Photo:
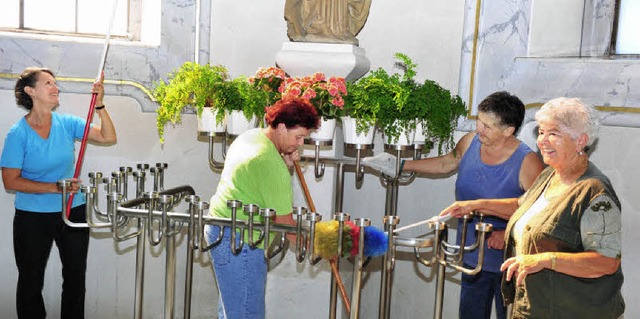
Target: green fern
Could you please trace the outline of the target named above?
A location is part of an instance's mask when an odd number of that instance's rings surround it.
[[[170,123],[174,125],[181,122],[181,116],[185,108],[190,108],[194,109],[198,115],[201,115],[203,107],[216,107],[216,100],[221,99],[215,95],[222,91],[224,83],[228,78],[228,71],[224,66],[218,65],[200,65],[194,62],[185,62],[182,66],[168,75],[168,83],[161,79],[154,83],[153,96],[159,104],[156,118],[158,134],[161,143],[164,143],[164,132],[166,124]],[[224,112],[219,112],[217,119],[218,124],[223,120]]]

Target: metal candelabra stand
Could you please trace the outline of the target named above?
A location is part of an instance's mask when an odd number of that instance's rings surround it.
[[[231,227],[231,250],[237,254],[245,244],[253,248],[264,243],[266,260],[286,252],[285,234],[296,234],[295,246],[296,260],[301,263],[308,258],[310,265],[315,265],[322,259],[315,255],[314,244],[315,226],[323,217],[316,212],[309,212],[303,207],[292,207],[296,225],[290,225],[272,223],[271,219],[277,213],[272,209],[234,200],[227,203],[232,212],[231,218],[219,218],[208,215],[209,204],[196,195],[192,187],[187,185],[164,189],[164,174],[169,165],[165,163],[158,163],[152,167],[147,164],[138,164],[135,171],[130,167],[121,167],[109,177],[103,177],[101,172],[89,173],[90,185],[80,187],[87,198],[85,223],[72,223],[63,212],[64,223],[72,227],[109,228],[116,242],[136,239],[136,260],[134,318],[143,318],[145,253],[147,242],[154,247],[165,241],[165,271],[164,318],[174,318],[176,265],[176,235],[186,228],[187,245],[184,296],[184,318],[191,318],[191,297],[194,251],[205,252],[222,242],[223,227]],[[429,224],[430,232],[418,238],[401,237],[399,232],[412,226],[397,228],[400,220],[396,213],[399,182],[408,182],[415,177],[411,174],[397,177],[382,176],[387,189],[386,212],[383,221],[388,240],[388,249],[382,260],[383,264],[380,293],[379,318],[390,318],[391,287],[397,247],[412,247],[419,262],[427,266],[435,266],[437,270],[436,302],[434,308],[434,318],[441,318],[445,266],[471,275],[480,271],[484,254],[484,235],[491,230],[491,225],[480,222],[475,227],[479,235],[476,244],[466,247],[449,244],[445,222],[428,220],[418,224]],[[323,177],[325,162],[336,166],[336,189],[333,219],[339,222],[339,234],[351,216],[342,212],[345,166],[355,167],[356,182],[362,181],[365,167],[361,165],[362,150],[372,149],[374,145],[345,144],[346,148],[356,149],[356,158],[331,158],[319,156],[319,147],[331,142],[308,140],[308,144],[316,145],[316,152],[313,158],[316,178]],[[359,317],[360,294],[362,273],[366,265],[363,253],[364,232],[362,228],[370,225],[370,218],[357,218],[354,223],[360,228],[359,251],[354,260],[353,269],[350,318],[354,319]],[[221,138],[224,157],[227,142],[235,137],[224,134],[200,133],[209,138],[209,163],[216,169],[223,168],[224,163],[215,161],[213,149],[216,140]],[[461,265],[464,252],[479,249],[479,261],[476,269],[466,269]],[[205,224],[222,226],[217,240],[207,244],[203,234]],[[329,318],[336,318],[337,284],[332,276],[331,284]],[[62,190],[62,207],[66,207],[66,200],[72,180],[62,180],[57,183]],[[104,183],[107,210],[100,209],[98,188]],[[279,233],[281,237],[280,244],[270,249],[270,233]],[[145,184],[147,172],[153,176],[153,191],[146,191]],[[135,198],[129,199],[128,185],[131,178],[135,184]],[[421,257],[420,249],[431,247],[431,259]],[[406,148],[385,145],[385,149],[395,149],[398,159]],[[189,205],[187,211],[174,211],[183,201]],[[414,158],[418,158],[421,152],[420,145],[413,145]],[[237,218],[239,212],[248,215],[246,220]],[[128,229],[136,229],[128,233],[123,233]],[[464,218],[465,225],[470,219]],[[463,242],[467,235],[463,232]],[[248,239],[245,243],[245,233]]]
[[[231,218],[221,218],[213,217],[208,214],[209,204],[196,195],[192,187],[187,185],[164,189],[164,173],[168,166],[164,163],[159,163],[150,168],[148,164],[138,164],[136,172],[130,167],[121,167],[109,177],[103,177],[101,172],[89,173],[90,185],[83,185],[80,189],[86,196],[86,223],[79,223],[70,221],[63,210],[62,214],[64,222],[71,227],[109,228],[115,241],[120,242],[133,239],[137,240],[136,257],[134,318],[143,318],[145,254],[147,243],[155,247],[164,241],[165,245],[165,259],[164,318],[174,318],[176,265],[176,237],[185,227],[188,246],[186,259],[183,318],[191,318],[191,298],[194,251],[205,252],[221,243],[224,226],[232,229],[230,243],[232,252],[239,253],[245,243],[254,249],[264,243],[266,260],[286,252],[285,246],[287,242],[284,238],[287,233],[296,235],[295,249],[297,262],[302,262],[307,258],[312,266],[316,264],[322,259],[316,255],[314,249],[315,225],[323,218],[320,214],[309,212],[303,207],[293,207],[292,211],[296,221],[295,225],[271,223],[276,211],[269,208],[261,208],[254,204],[246,204],[236,200],[228,200],[227,205],[232,211]],[[361,244],[353,268],[352,305],[351,318],[358,318],[359,314],[358,308],[362,273],[364,266],[363,246],[365,232],[363,228],[370,225],[370,219],[358,218],[354,222],[360,229],[360,235],[358,239]],[[219,235],[215,241],[208,243],[202,233],[206,224],[221,226]],[[62,207],[65,207],[72,181],[68,179],[57,182],[62,191]],[[345,221],[349,220],[349,213],[335,213],[332,218],[339,221],[338,233],[342,233]],[[99,186],[105,184],[106,210],[100,209],[99,198]],[[153,176],[154,185],[152,191],[145,191],[145,180],[148,170]],[[132,177],[136,187],[135,198],[127,199],[130,176]],[[269,233],[279,233],[282,238],[277,246],[271,248]],[[183,200],[189,205],[187,211],[174,211]],[[247,220],[242,220],[237,217],[240,212],[248,216]],[[130,227],[136,230],[126,234],[122,232]],[[248,242],[244,242],[245,233],[248,237]],[[236,242],[237,233],[241,234]]]
[[[393,177],[381,173],[381,178],[386,188],[385,213],[383,220],[385,231],[389,236],[387,253],[383,256],[378,318],[390,318],[391,289],[395,263],[395,252],[397,247],[412,247],[419,262],[427,266],[435,266],[437,270],[436,295],[433,319],[442,319],[445,268],[450,267],[458,271],[468,274],[476,274],[481,270],[484,257],[484,240],[486,233],[491,231],[492,225],[481,222],[476,225],[476,230],[479,235],[476,242],[469,247],[449,244],[447,236],[448,232],[446,223],[442,222],[427,220],[416,224],[428,224],[431,230],[428,234],[424,234],[418,238],[401,237],[395,230],[400,221],[397,211],[399,184],[409,184],[415,177],[415,173],[399,174]],[[344,186],[344,165],[355,165],[355,174],[356,182],[363,180],[364,168],[361,164],[362,150],[373,149],[373,144],[344,144],[345,149],[352,149],[356,150],[355,164],[353,159],[321,158],[319,155],[321,146],[331,145],[333,141],[321,141],[309,139],[305,143],[315,146],[314,166],[316,179],[322,177],[325,169],[325,162],[335,164],[337,169],[335,211],[341,211]],[[414,160],[420,159],[425,146],[422,142],[411,145],[384,144],[385,151],[394,152],[397,159],[396,164],[396,171],[400,170],[400,162],[404,153],[412,151]],[[475,269],[466,269],[462,263],[464,253],[477,249],[479,253],[479,260]],[[330,318],[335,319],[335,305],[336,301],[335,284],[332,280],[330,306]],[[424,259],[420,254],[420,249],[432,246],[431,259]],[[472,215],[463,218],[464,228],[461,242],[464,243],[466,238],[466,227]]]

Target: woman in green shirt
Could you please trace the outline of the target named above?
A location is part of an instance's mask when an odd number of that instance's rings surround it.
[[[227,200],[239,200],[246,204],[255,204],[262,208],[275,209],[277,216],[273,222],[283,224],[295,224],[291,214],[293,198],[290,169],[299,158],[298,148],[313,129],[319,126],[319,118],[316,110],[307,100],[296,98],[281,100],[267,108],[265,118],[268,127],[252,129],[240,135],[229,148],[219,184],[215,193],[210,200],[210,212],[212,216],[230,218],[231,212],[227,205]],[[222,242],[210,251],[220,295],[218,310],[220,318],[265,318],[265,306],[264,302],[267,268],[263,247],[253,248],[244,245],[240,253],[234,255],[230,248],[230,229],[225,227]],[[217,238],[220,226],[208,225],[205,229],[205,234],[210,243]],[[236,216],[246,219],[243,213]]]

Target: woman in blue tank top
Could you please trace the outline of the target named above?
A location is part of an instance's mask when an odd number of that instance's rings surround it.
[[[461,138],[452,152],[442,156],[417,160],[408,160],[401,166],[403,171],[410,171],[430,175],[445,175],[458,171],[455,193],[457,201],[484,198],[502,198],[506,196],[519,196],[529,188],[543,168],[540,158],[525,144],[515,137],[523,121],[525,112],[524,104],[517,97],[506,92],[495,92],[484,99],[479,105],[475,132],[468,133]],[[484,221],[493,224],[493,229],[486,241],[486,251],[481,273],[474,275],[462,275],[462,279],[459,310],[459,319],[491,319],[492,302],[495,300],[497,319],[506,318],[506,312],[500,292],[501,273],[499,269],[503,259],[504,231],[507,221],[493,217],[487,217]],[[366,165],[390,175],[395,175],[395,156],[382,152],[377,159],[363,160]],[[465,253],[464,261],[466,268],[475,268],[478,256],[477,251]],[[475,222],[469,222],[466,245],[476,242]],[[457,234],[461,233],[462,223],[459,222]]]

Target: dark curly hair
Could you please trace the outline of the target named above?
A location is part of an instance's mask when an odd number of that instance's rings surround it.
[[[27,110],[31,110],[33,106],[33,101],[31,97],[25,92],[25,87],[34,87],[38,79],[38,75],[42,72],[48,73],[55,78],[54,73],[50,69],[38,67],[27,67],[21,74],[15,85],[14,92],[16,103],[21,106]]]
[[[498,91],[488,96],[479,104],[478,109],[481,112],[494,114],[499,118],[501,122],[500,124],[515,128],[514,135],[518,132],[523,122],[525,114],[525,107],[522,101],[517,97],[505,91]]]
[[[298,126],[303,127],[310,130],[318,128],[320,120],[316,108],[307,100],[300,98],[285,98],[266,108],[266,112],[265,119],[267,124],[272,128],[276,128],[281,122],[288,128],[292,128]]]

